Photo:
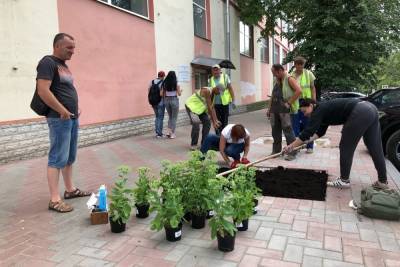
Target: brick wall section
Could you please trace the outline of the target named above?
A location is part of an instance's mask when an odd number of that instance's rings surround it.
[[[15,123],[7,125],[0,125],[0,163],[5,163],[13,161],[33,158],[43,156],[48,153],[49,143],[47,122],[45,120],[41,121],[20,123]],[[110,141],[135,135],[151,132],[154,128],[154,116],[147,116],[145,117],[128,119],[93,125],[84,126],[80,128],[79,137],[79,147],[88,146]],[[265,100],[247,105],[239,106],[231,113],[235,114],[263,109],[267,106]],[[177,126],[190,124],[185,110],[181,110],[178,116]],[[168,118],[167,113],[164,121],[166,122]]]

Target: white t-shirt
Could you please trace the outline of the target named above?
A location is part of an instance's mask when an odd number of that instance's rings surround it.
[[[231,136],[231,132],[233,127],[235,124],[229,124],[222,130],[221,135],[226,139],[227,143],[234,143]],[[240,144],[245,142],[245,140],[243,137],[236,142],[235,143]],[[246,134],[246,138],[250,136],[250,135],[249,131],[245,128]]]

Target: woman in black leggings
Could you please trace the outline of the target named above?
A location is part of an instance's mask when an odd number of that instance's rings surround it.
[[[316,104],[316,102],[310,99],[305,100],[300,102],[300,109],[305,115],[310,117],[309,124],[300,134],[298,138],[284,149],[285,152],[289,152],[305,142],[314,140],[325,135],[329,125],[343,125],[341,138],[339,147],[340,151],[340,177],[333,181],[328,181],[328,186],[342,188],[346,188],[350,187],[349,178],[355,149],[362,136],[371,156],[378,175],[378,180],[372,186],[382,188],[388,188],[387,183],[386,167],[381,140],[381,134],[377,109],[372,103],[353,98],[349,99],[336,99]]]

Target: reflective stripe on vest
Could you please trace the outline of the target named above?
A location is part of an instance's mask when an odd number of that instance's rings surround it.
[[[282,92],[284,101],[288,101],[294,94],[294,93],[288,82],[288,75],[285,75],[285,76],[282,83]],[[291,106],[291,113],[297,113],[299,109],[299,103],[298,98]]]
[[[221,98],[221,101],[223,105],[228,105],[231,101],[232,103],[232,98],[225,82],[225,75],[227,74],[221,74],[220,79],[220,84],[221,82],[224,86],[224,90],[222,94],[220,94]],[[210,80],[210,85],[212,88],[216,87],[216,82],[215,84],[214,76],[212,76]]]
[[[185,104],[189,109],[192,112],[198,115],[200,115],[204,113],[207,109],[206,102],[205,98],[200,95],[200,90],[196,92],[186,100]],[[203,101],[201,100],[202,98],[203,100]]]

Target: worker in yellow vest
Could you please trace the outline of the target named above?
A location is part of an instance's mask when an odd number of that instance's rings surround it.
[[[306,61],[304,57],[299,56],[294,59],[294,63],[295,69],[290,75],[295,78],[300,85],[302,90],[302,95],[301,93],[300,99],[310,99],[316,102],[316,89],[314,84],[315,78],[314,74],[311,71],[304,68]],[[303,113],[300,109],[297,113],[292,115],[292,126],[296,137],[298,137],[301,131],[305,129],[308,123],[309,118],[303,114]],[[307,143],[307,148],[306,153],[313,153],[313,142]]]
[[[208,87],[203,87],[195,92],[194,94],[187,99],[185,103],[185,107],[189,117],[192,126],[191,135],[191,150],[195,150],[199,148],[197,146],[198,142],[200,129],[200,124],[202,124],[202,136],[201,145],[206,138],[210,130],[211,125],[209,116],[214,128],[217,129],[221,124],[217,117],[214,109],[212,103],[211,97],[212,93],[212,89]]]
[[[219,135],[224,127],[228,124],[229,110],[229,104],[234,102],[235,97],[234,93],[229,76],[226,74],[221,72],[221,68],[218,64],[214,64],[212,68],[212,76],[209,81],[209,87],[213,88],[213,93],[212,97],[213,103],[217,117],[221,124],[219,128],[215,128],[216,134]]]
[[[272,131],[273,143],[273,147],[272,152],[273,154],[281,152],[282,146],[282,132],[284,133],[287,145],[295,141],[295,137],[291,123],[291,114],[297,113],[299,106],[298,100],[301,94],[301,88],[295,79],[289,75],[281,64],[274,64],[271,69],[273,75],[276,78],[268,108],[267,115],[270,119]],[[285,160],[294,160],[296,157],[296,152],[291,152],[285,156]]]

